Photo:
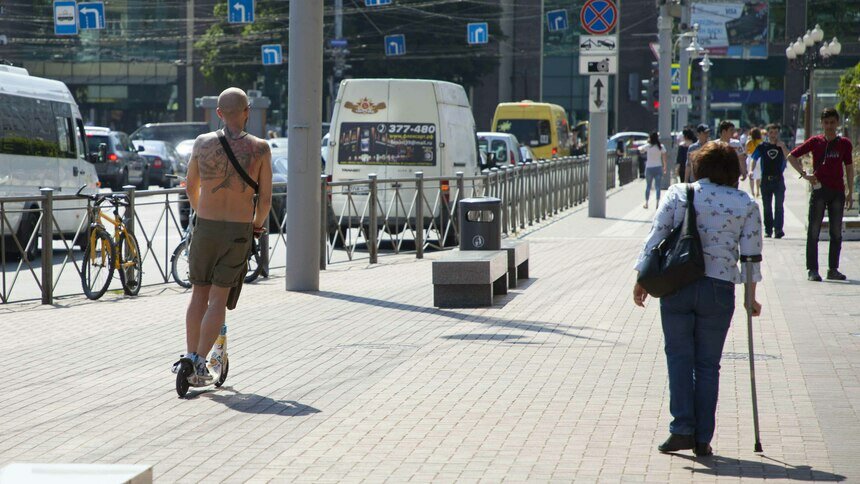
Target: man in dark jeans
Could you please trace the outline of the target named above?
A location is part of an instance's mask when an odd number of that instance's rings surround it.
[[[775,124],[769,124],[767,128],[767,140],[759,145],[751,156],[753,160],[751,169],[752,173],[759,163],[761,167],[761,191],[764,207],[764,215],[765,237],[770,237],[774,235],[778,240],[784,236],[784,202],[786,189],[783,174],[786,167],[786,157],[788,152],[784,142],[779,139],[780,127]]]
[[[820,281],[817,247],[825,210],[828,216],[830,237],[829,252],[829,268],[826,279],[835,280],[845,280],[846,276],[838,271],[841,246],[843,212],[845,208],[852,209],[853,202],[854,171],[852,161],[852,145],[849,140],[838,135],[839,114],[834,108],[825,108],[821,114],[821,123],[825,134],[811,137],[792,151],[788,157],[788,161],[801,177],[810,182],[813,189],[809,204],[806,261],[809,281]],[[811,152],[813,160],[813,172],[809,174],[805,172],[798,158]],[[845,192],[846,185],[843,179],[843,173],[847,174],[848,197]]]

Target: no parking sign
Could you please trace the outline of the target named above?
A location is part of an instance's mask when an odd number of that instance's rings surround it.
[[[618,17],[617,7],[613,0],[588,0],[581,9],[580,17],[582,28],[589,33],[593,35],[603,35],[613,31],[617,23]]]

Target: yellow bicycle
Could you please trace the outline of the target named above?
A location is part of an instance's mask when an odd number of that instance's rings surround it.
[[[83,290],[88,299],[97,300],[105,293],[112,279],[115,270],[119,272],[120,280],[125,294],[132,296],[139,294],[142,277],[142,264],[138,242],[133,233],[129,232],[119,212],[119,206],[129,207],[127,193],[117,193],[85,195],[81,193],[83,186],[75,195],[92,200],[88,215],[90,222],[81,273]],[[101,205],[107,201],[113,208],[113,216],[105,215],[101,209]],[[105,227],[105,223],[113,226],[113,238]]]

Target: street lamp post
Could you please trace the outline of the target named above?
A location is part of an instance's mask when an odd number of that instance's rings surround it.
[[[816,68],[828,65],[833,58],[841,53],[841,45],[835,36],[830,42],[823,41],[824,33],[817,23],[812,30],[808,30],[804,35],[786,47],[785,53],[791,67],[804,72],[804,87],[808,96],[807,110],[804,114],[804,128],[806,137],[810,134],[811,126],[811,104],[814,91],[812,87],[812,73]]]
[[[709,97],[708,91],[709,71],[713,64],[709,57],[707,51],[699,63],[701,67],[702,73],[702,85],[701,102],[700,123],[703,124],[708,124]]]

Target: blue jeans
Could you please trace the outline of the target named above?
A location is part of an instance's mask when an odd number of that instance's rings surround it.
[[[661,184],[663,170],[661,166],[656,167],[649,167],[645,169],[646,187],[645,194],[646,204],[650,197],[651,185],[654,181],[656,192],[656,200],[659,205],[660,198]]]
[[[786,189],[784,180],[781,176],[769,180],[765,178],[761,180],[761,192],[763,203],[765,233],[770,235],[775,231],[777,235],[782,234],[784,225],[784,202]]]
[[[723,348],[735,306],[735,284],[726,281],[705,277],[668,296],[663,297],[660,302],[662,323],[669,374],[670,409],[673,419],[670,425],[670,433],[695,436],[696,442],[709,443],[713,438],[718,395],[720,362]]]

